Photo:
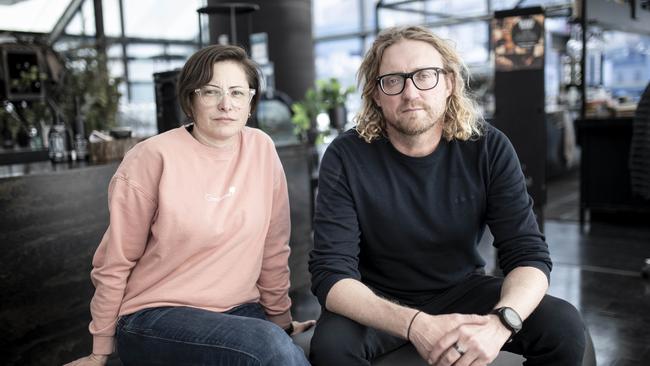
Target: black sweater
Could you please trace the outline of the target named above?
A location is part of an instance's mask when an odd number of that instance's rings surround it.
[[[487,124],[484,135],[475,141],[441,140],[435,151],[428,156],[416,158],[402,154],[384,137],[367,144],[354,130],[347,131],[332,142],[325,153],[321,164],[314,222],[314,248],[310,255],[309,268],[312,275],[312,290],[324,307],[327,293],[337,281],[346,278],[358,279],[382,295],[408,305],[415,306],[428,302],[437,294],[486,266],[476,248],[487,224],[494,237],[494,245],[498,250],[499,265],[505,274],[519,266],[531,266],[542,270],[548,277],[552,266],[544,236],[539,231],[532,209],[532,200],[527,193],[525,181],[516,153],[505,135]]]

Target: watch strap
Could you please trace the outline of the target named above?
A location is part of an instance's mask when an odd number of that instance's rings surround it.
[[[507,343],[511,342],[515,334],[521,330],[521,318],[517,312],[513,309],[508,307],[501,307],[492,310],[489,314],[493,314],[497,315],[502,324],[509,330],[510,330],[511,334],[507,341]],[[516,314],[519,319],[520,324],[518,328],[514,326],[506,319],[504,312],[508,310]]]

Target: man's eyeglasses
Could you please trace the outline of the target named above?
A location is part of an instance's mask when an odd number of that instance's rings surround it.
[[[193,90],[199,97],[200,102],[205,106],[211,106],[219,104],[227,94],[230,97],[232,105],[240,108],[251,102],[252,99],[255,94],[255,90],[237,87],[226,90],[212,86],[206,86]]]
[[[393,73],[380,76],[376,79],[382,91],[388,95],[396,95],[402,93],[405,87],[407,79],[411,79],[415,87],[420,90],[429,90],[434,88],[437,86],[439,79],[439,73],[446,74],[447,71],[438,67],[429,67],[416,70],[410,73]]]

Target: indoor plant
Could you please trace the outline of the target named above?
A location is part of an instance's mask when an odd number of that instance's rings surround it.
[[[292,120],[294,124],[295,133],[304,138],[311,143],[315,143],[321,135],[317,128],[316,118],[320,113],[327,112],[330,117],[330,127],[341,131],[345,125],[346,117],[345,103],[348,95],[354,91],[354,87],[343,88],[337,78],[331,78],[324,80],[318,80],[315,88],[308,89],[303,100],[293,103],[291,107],[293,113]]]

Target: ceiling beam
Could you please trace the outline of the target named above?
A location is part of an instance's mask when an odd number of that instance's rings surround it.
[[[68,6],[52,29],[47,40],[47,44],[51,45],[57,41],[63,33],[64,33],[65,29],[80,9],[83,4],[84,0],[71,0]]]

